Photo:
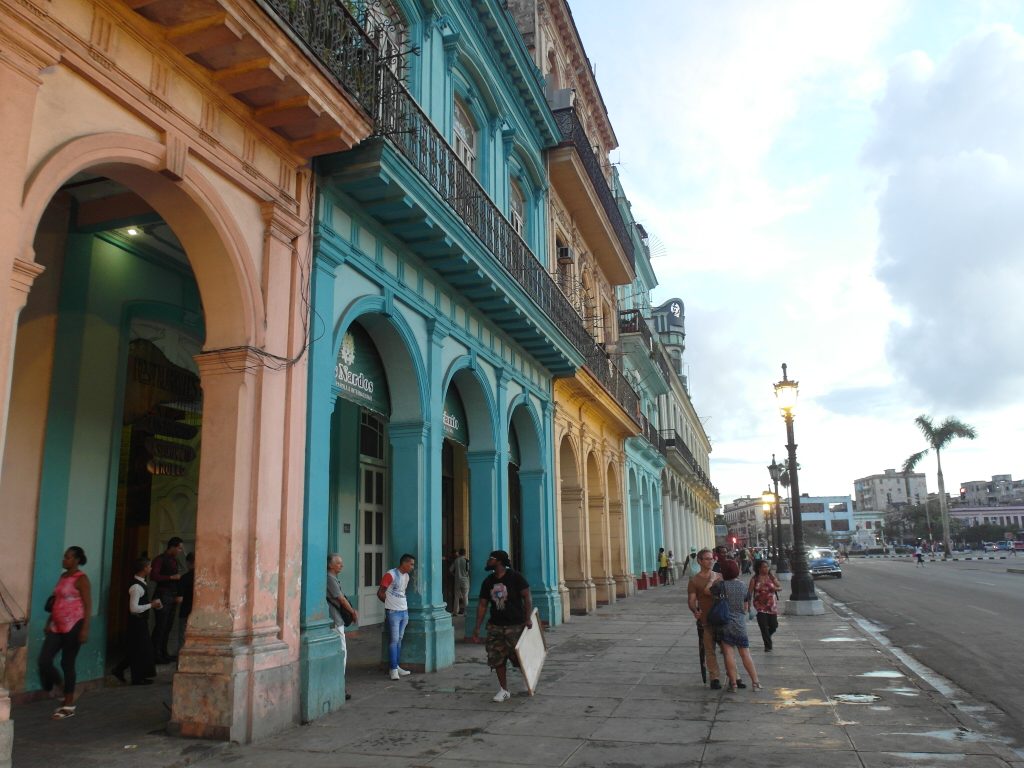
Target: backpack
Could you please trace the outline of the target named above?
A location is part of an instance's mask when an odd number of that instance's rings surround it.
[[[713,627],[722,627],[729,623],[731,616],[728,600],[724,589],[717,589],[715,596],[715,601],[708,615],[708,623]]]

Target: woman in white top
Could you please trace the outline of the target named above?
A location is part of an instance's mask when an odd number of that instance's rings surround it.
[[[128,590],[128,606],[129,614],[126,635],[126,651],[124,659],[113,669],[112,674],[122,682],[126,682],[124,674],[126,669],[131,668],[131,680],[133,685],[151,684],[156,674],[153,647],[150,638],[148,621],[151,609],[160,609],[162,604],[159,599],[149,600],[147,596],[147,587],[146,582],[151,570],[151,564],[148,558],[139,558],[134,561],[134,574]]]

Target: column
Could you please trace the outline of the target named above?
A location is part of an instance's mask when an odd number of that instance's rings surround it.
[[[561,623],[561,603],[559,595],[557,573],[551,558],[554,541],[552,526],[552,516],[548,513],[546,501],[549,473],[545,469],[519,472],[523,507],[523,539],[534,545],[525,552],[524,575],[530,583],[534,606],[538,609],[541,619],[550,625]]]
[[[497,497],[499,468],[497,451],[474,451],[467,454],[467,463],[469,470],[470,548],[469,554],[472,571],[470,600],[464,630],[465,638],[472,636],[477,603],[475,598],[485,575],[483,569],[491,551],[501,548],[497,543],[506,539],[508,534],[502,534],[503,521],[499,515]],[[526,501],[524,497],[522,507],[526,510]]]

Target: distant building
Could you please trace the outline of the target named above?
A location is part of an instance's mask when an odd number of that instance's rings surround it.
[[[887,469],[883,473],[860,478],[854,481],[855,503],[857,510],[885,510],[911,504],[918,504],[927,499],[928,493],[925,475],[921,473],[912,473],[906,475],[893,469]]]
[[[950,515],[952,519],[961,521],[965,526],[992,525],[1001,526],[1007,532],[1015,533],[1024,531],[1024,505],[1002,506],[997,508],[990,506],[974,506],[962,505],[950,509]]]
[[[724,506],[723,511],[729,536],[736,536],[738,545],[751,546],[769,546],[772,542],[772,531],[767,526],[761,496],[738,498]],[[784,533],[784,539],[788,542],[791,516],[788,499],[783,498],[780,512]]]
[[[961,503],[971,507],[988,507],[1024,504],[1024,480],[1013,480],[1010,474],[993,475],[990,481],[968,481],[960,484],[960,499]]]
[[[854,530],[851,539],[851,544],[869,547],[884,544],[883,526],[885,519],[885,512],[877,510],[862,510],[858,508],[854,512]]]
[[[823,534],[835,542],[849,541],[856,529],[856,523],[851,496],[836,496],[814,497],[802,495],[800,501],[800,511],[803,531],[805,538]]]

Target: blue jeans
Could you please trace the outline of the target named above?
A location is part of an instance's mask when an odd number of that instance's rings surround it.
[[[386,610],[386,620],[389,636],[389,661],[391,670],[396,669],[399,665],[402,639],[409,620],[407,610]]]

